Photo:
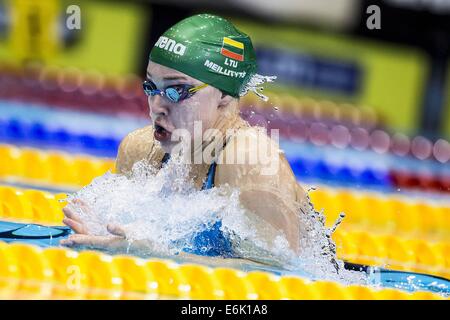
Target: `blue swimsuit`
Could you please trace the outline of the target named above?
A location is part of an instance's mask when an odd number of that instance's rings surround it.
[[[221,230],[222,223],[220,219],[210,227],[205,226],[205,229],[201,232],[193,235],[192,244],[192,249],[191,247],[183,249],[184,252],[205,256],[219,256],[228,258],[233,257],[232,243],[223,233]],[[213,162],[210,167],[205,181],[203,182],[202,190],[210,189],[214,187],[215,172],[217,163]],[[162,163],[165,164],[169,159],[169,154],[165,154]]]

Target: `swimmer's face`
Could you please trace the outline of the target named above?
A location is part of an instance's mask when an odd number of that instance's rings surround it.
[[[148,100],[150,115],[155,131],[155,137],[161,144],[165,152],[169,153],[179,141],[172,141],[172,133],[177,129],[183,129],[190,134],[193,141],[194,137],[194,125],[197,121],[201,121],[202,130],[195,130],[197,136],[204,133],[207,129],[212,128],[219,118],[224,108],[232,98],[228,96],[223,96],[221,91],[209,85],[197,91],[192,97],[176,103],[170,101],[162,96],[149,96]],[[147,78],[156,84],[158,89],[163,89],[168,86],[184,84],[195,86],[203,85],[203,83],[185,74],[178,71],[150,61],[147,70]]]

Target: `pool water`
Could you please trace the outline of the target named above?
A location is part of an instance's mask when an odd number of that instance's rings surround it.
[[[412,292],[417,291],[427,291],[446,296],[450,296],[450,281],[444,278],[423,274],[390,270],[382,268],[365,266],[346,263],[345,268],[349,270],[353,270],[365,272],[368,277],[368,284],[375,287],[379,287],[399,289]],[[42,225],[17,223],[4,221],[0,221],[0,241],[8,243],[13,242],[17,242],[35,245],[45,248],[59,246],[59,242],[64,239],[74,232],[70,228],[63,226],[55,226],[51,227]],[[314,279],[314,275],[308,273],[300,270],[292,271],[284,270],[263,265],[248,264],[247,266],[244,261],[236,266],[242,270],[247,272],[254,271],[260,271],[269,272],[279,276],[293,275],[303,277],[309,279]],[[185,263],[181,258],[174,258],[179,263]]]

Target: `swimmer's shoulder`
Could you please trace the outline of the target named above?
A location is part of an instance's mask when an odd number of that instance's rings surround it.
[[[307,206],[307,195],[299,184],[277,142],[267,135],[265,129],[247,128],[238,132],[229,139],[222,153],[223,164],[218,162],[216,169],[215,186],[227,185],[239,189],[239,195],[240,203],[248,210],[267,222],[277,230],[283,230],[293,249],[298,250],[299,234],[304,232],[300,224],[298,217],[299,210]],[[242,158],[229,162],[232,158],[240,155]]]
[[[130,171],[135,163],[142,160],[146,160],[151,166],[159,167],[164,154],[159,142],[154,139],[154,128],[150,125],[136,130],[130,133],[124,138],[120,144],[116,161],[116,173],[126,173]]]
[[[305,193],[303,189],[299,184],[290,166],[277,142],[267,135],[265,129],[254,127],[244,127],[239,129],[228,141],[223,151],[216,170],[216,176],[215,181],[216,185],[227,184],[233,187],[237,187],[241,189],[263,189],[271,192],[278,193],[292,200],[303,202],[305,198]]]

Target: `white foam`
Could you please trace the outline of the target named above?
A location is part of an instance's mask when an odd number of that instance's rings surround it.
[[[267,82],[272,82],[278,77],[274,76],[265,76],[258,74],[254,74],[246,84],[244,85],[239,94],[241,97],[245,95],[250,91],[257,95],[260,98],[264,101],[268,101],[270,99],[269,98],[261,93],[261,91],[265,89],[261,86],[261,85]]]
[[[130,175],[126,176],[108,173],[95,179],[92,183],[70,197],[70,199],[81,199],[90,209],[78,205],[70,204],[85,222],[90,234],[101,235],[109,235],[105,227],[112,222],[124,226],[129,241],[147,240],[153,244],[152,250],[155,254],[172,255],[194,245],[192,235],[200,232],[217,221],[222,220],[221,230],[231,239],[236,253],[239,257],[261,262],[291,271],[300,270],[305,271],[317,279],[330,279],[350,283],[362,283],[366,280],[363,273],[344,270],[343,263],[336,258],[335,246],[330,237],[332,230],[324,228],[324,217],[310,206],[310,211],[299,215],[308,232],[302,235],[300,257],[289,248],[288,242],[282,233],[275,231],[266,223],[246,211],[239,202],[239,190],[224,186],[201,191],[195,189],[193,182],[189,177],[189,167],[174,156],[161,170],[157,171],[147,166],[145,162],[136,163]]]

